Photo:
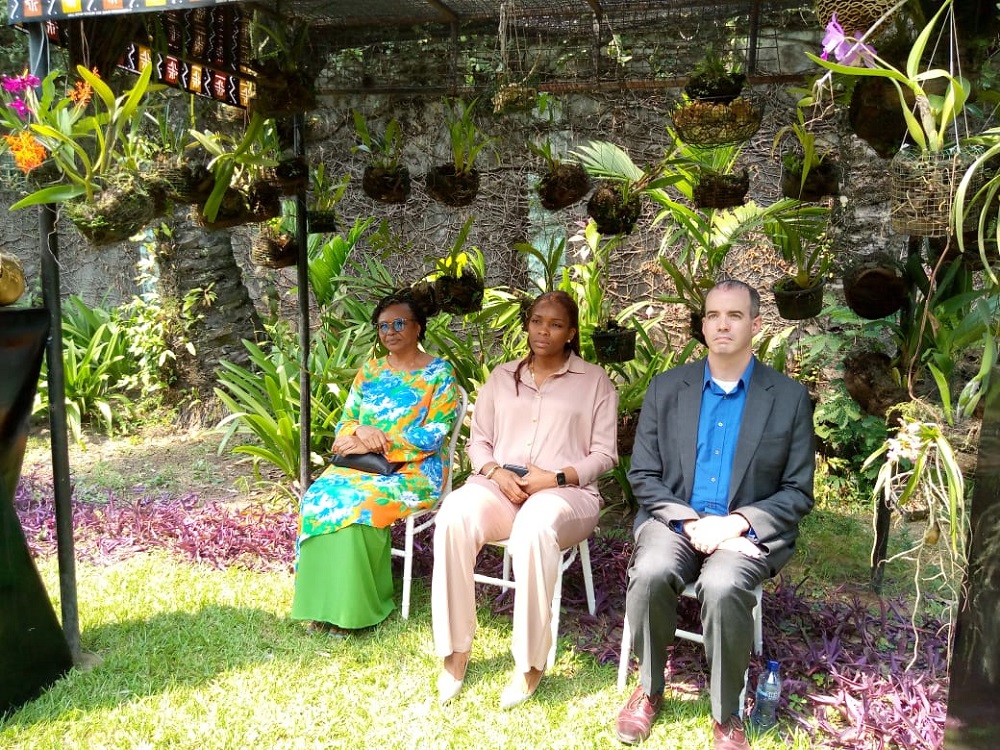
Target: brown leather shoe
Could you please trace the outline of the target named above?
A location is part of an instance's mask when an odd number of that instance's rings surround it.
[[[663,703],[663,695],[647,696],[640,684],[635,690],[617,716],[615,731],[617,738],[622,742],[628,744],[637,744],[647,739],[651,732],[651,725]]]
[[[725,723],[721,724],[713,720],[713,726],[714,746],[715,750],[751,750],[751,745],[747,739],[741,719],[732,715]]]

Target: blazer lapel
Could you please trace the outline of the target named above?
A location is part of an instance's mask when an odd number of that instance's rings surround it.
[[[694,425],[694,433],[691,439],[681,441],[680,460],[683,478],[684,497],[689,497],[693,489],[693,484],[696,465],[697,434],[702,396],[703,377],[704,369],[694,368],[689,379],[685,383],[677,392],[680,434],[690,434],[690,428]]]
[[[771,391],[772,383],[763,367],[758,362],[755,367],[745,405],[732,468],[728,500],[731,507],[736,491],[740,486],[752,460],[774,403],[774,398]]]

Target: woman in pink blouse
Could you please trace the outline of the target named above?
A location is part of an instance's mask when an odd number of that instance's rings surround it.
[[[437,682],[439,700],[445,704],[461,691],[476,626],[473,568],[483,544],[508,538],[517,589],[514,606],[512,650],[515,663],[514,675],[500,698],[501,707],[509,708],[530,698],[540,682],[551,644],[550,609],[562,551],[589,537],[597,523],[602,502],[597,485],[598,478],[617,463],[616,432],[618,396],[604,369],[580,359],[578,306],[565,292],[555,291],[539,295],[528,311],[526,322],[530,352],[524,359],[503,364],[494,370],[476,396],[468,452],[474,473],[461,488],[447,496],[436,516],[432,594],[433,633],[436,653],[445,660]],[[528,472],[522,476],[504,465],[524,466]]]

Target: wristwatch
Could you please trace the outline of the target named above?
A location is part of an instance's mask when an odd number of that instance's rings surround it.
[[[562,471],[557,471],[555,474],[557,486],[561,487],[566,486],[567,482],[565,473]]]

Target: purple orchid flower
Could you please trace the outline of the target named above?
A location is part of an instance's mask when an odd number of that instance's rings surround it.
[[[857,67],[876,67],[875,60],[876,50],[871,46],[861,42],[855,37],[846,35],[845,31],[838,21],[834,12],[826,28],[826,33],[822,40],[823,50],[820,56],[822,60],[827,60],[831,52],[838,62],[848,66]]]
[[[15,111],[22,120],[27,120],[29,112],[26,102],[22,99],[16,98],[8,103],[8,106]]]
[[[15,94],[19,94],[40,84],[40,79],[32,74],[25,73],[19,76],[11,77],[4,75],[0,77],[0,84],[8,93]]]

